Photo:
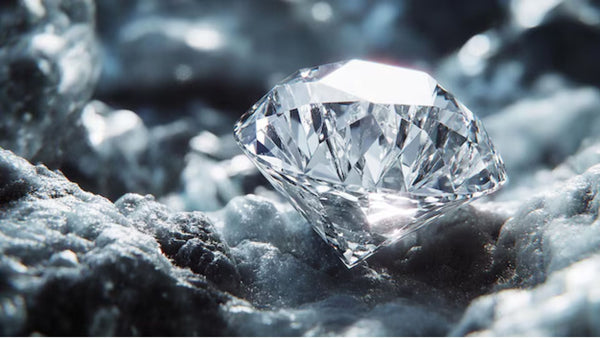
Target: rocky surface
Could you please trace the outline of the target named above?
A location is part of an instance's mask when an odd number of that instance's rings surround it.
[[[594,1],[555,1],[537,7],[534,0],[494,1],[488,6],[465,0],[449,8],[445,1],[369,2],[327,1],[275,1],[258,4],[232,1],[157,1],[25,0],[0,3],[0,320],[1,335],[599,335],[600,223],[600,140],[598,50],[599,7]],[[506,163],[510,182],[495,195],[462,208],[374,255],[364,264],[348,271],[302,218],[275,193],[240,152],[231,136],[232,122],[274,82],[296,68],[351,57],[365,57],[429,69],[480,116]]]
[[[149,196],[128,194],[114,204],[101,197],[82,191],[60,174],[40,166],[34,167],[6,150],[1,152],[0,210],[2,263],[2,318],[4,334],[24,334],[35,332],[46,334],[203,334],[298,335],[359,334],[392,335],[441,335],[450,333],[523,334],[586,334],[598,331],[594,319],[598,311],[596,279],[598,275],[597,251],[600,243],[597,218],[599,209],[600,165],[568,180],[556,179],[555,188],[528,200],[518,209],[505,202],[486,202],[462,209],[374,256],[369,263],[348,271],[299,215],[288,206],[257,196],[238,197],[210,217],[198,212],[172,212]],[[540,307],[563,323],[557,331],[558,324],[537,312]],[[522,317],[509,310],[517,306],[524,313]],[[530,291],[504,289],[535,287]],[[154,318],[149,326],[147,317]]]
[[[34,333],[49,335],[170,335],[201,334],[216,335],[228,332],[225,320],[219,312],[219,306],[231,297],[219,290],[219,283],[226,289],[231,289],[236,276],[235,267],[209,221],[203,215],[182,213],[165,216],[164,207],[152,202],[150,197],[127,195],[116,206],[104,198],[85,192],[59,174],[41,166],[34,166],[3,149],[0,153],[0,249],[2,253],[0,283],[3,287],[0,296],[0,333],[4,335],[28,335]],[[204,253],[210,249],[210,258]]]
[[[521,290],[506,290],[477,299],[468,309],[464,318],[454,330],[452,335],[462,335],[466,333],[482,336],[597,336],[600,331],[596,320],[600,304],[597,278],[600,267],[599,259],[596,255],[583,261],[578,262],[567,268],[552,275],[547,282],[529,291]]]

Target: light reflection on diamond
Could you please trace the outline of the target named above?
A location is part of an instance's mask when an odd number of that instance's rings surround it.
[[[312,225],[318,234],[333,247],[347,266],[352,267],[382,246],[387,245],[433,220],[446,210],[498,189],[506,180],[503,165],[480,122],[474,115],[426,73],[402,68],[357,60],[299,70],[277,85],[237,122],[234,135],[242,148],[267,178]]]

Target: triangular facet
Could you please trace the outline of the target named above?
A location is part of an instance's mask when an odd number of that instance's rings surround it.
[[[356,60],[299,70],[279,84],[240,119],[235,128],[235,137],[242,148],[271,182],[312,225],[320,236],[333,247],[347,266],[353,266],[370,255],[379,247],[392,243],[438,216],[445,210],[497,190],[506,180],[504,166],[477,117],[425,73],[409,69]]]

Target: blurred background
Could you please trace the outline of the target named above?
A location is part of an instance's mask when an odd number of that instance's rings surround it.
[[[513,193],[538,177],[540,171],[553,169],[600,133],[598,86],[600,82],[600,1],[582,0],[403,0],[265,0],[257,1],[215,0],[131,1],[109,0],[13,0],[0,2],[0,146],[64,172],[66,176],[88,190],[114,200],[127,192],[150,193],[177,210],[218,210],[235,196],[249,193],[276,196],[233,141],[232,130],[235,120],[282,78],[300,68],[354,58],[360,58],[426,70],[481,118],[506,161]]]

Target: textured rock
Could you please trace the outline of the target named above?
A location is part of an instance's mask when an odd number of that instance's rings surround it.
[[[0,330],[3,335],[28,335],[34,332],[47,335],[103,335],[202,334],[215,335],[227,332],[223,319],[218,312],[219,304],[231,298],[220,291],[201,274],[174,266],[161,250],[172,250],[182,244],[174,259],[178,265],[215,276],[228,269],[233,270],[225,255],[200,268],[203,249],[226,253],[225,248],[212,233],[206,218],[199,214],[172,215],[170,233],[162,233],[163,228],[156,226],[156,231],[149,231],[139,224],[136,208],[141,208],[151,215],[162,215],[164,209],[141,197],[129,196],[122,201],[121,206],[131,218],[124,215],[106,199],[82,191],[59,174],[40,166],[35,167],[7,151],[0,149],[0,249],[3,254],[0,263],[0,283],[3,287],[0,296]],[[165,236],[172,236],[183,243],[168,243]],[[192,233],[199,234],[194,241],[186,241]]]
[[[237,261],[242,280],[248,289],[247,302],[232,301],[226,305],[228,321],[239,333],[259,335],[268,333],[306,335],[348,334],[423,335],[442,335],[449,330],[452,322],[458,320],[457,313],[468,304],[469,300],[490,290],[494,282],[492,254],[494,242],[505,215],[469,207],[441,219],[439,223],[402,242],[375,255],[368,263],[348,271],[304,220],[288,206],[275,204],[266,199],[254,196],[233,199],[217,218],[216,227],[232,247],[232,254]],[[387,311],[394,311],[394,316],[382,316]],[[250,304],[269,310],[257,311]],[[400,319],[421,317],[413,322]]]
[[[99,71],[98,53],[94,38],[94,4],[91,0],[61,1],[7,1],[0,5],[0,86],[0,110],[2,114],[0,121],[0,145],[34,161],[39,161],[52,165],[59,165],[64,155],[63,152],[72,140],[80,138],[83,133],[77,126],[80,110],[92,94]]]
[[[416,336],[439,336],[444,334],[449,328],[448,314],[433,310],[440,304],[423,306],[409,301],[401,300],[386,302],[371,308],[355,297],[344,295],[338,295],[319,302],[304,305],[294,309],[284,309],[256,312],[246,303],[232,302],[225,307],[229,314],[228,322],[231,327],[235,327],[238,335],[262,336],[275,334],[279,335],[310,336],[342,335],[347,336],[370,336],[374,335],[391,336],[399,335]]]
[[[600,328],[597,319],[600,314],[600,288],[597,281],[600,276],[600,258],[597,254],[589,258],[574,264],[552,275],[548,281],[530,290],[506,290],[475,300],[466,312],[465,316],[452,333],[453,335],[502,336],[594,336],[600,335]]]
[[[128,194],[113,205],[108,200],[85,192],[59,174],[30,164],[7,151],[0,151],[0,247],[3,253],[0,266],[2,286],[0,319],[3,334],[170,334],[322,335],[432,335],[477,333],[482,334],[595,334],[595,314],[598,310],[596,290],[597,252],[600,242],[597,218],[600,166],[594,166],[564,184],[557,178],[555,191],[530,199],[516,211],[498,202],[477,203],[445,216],[432,225],[375,255],[368,263],[348,271],[292,207],[255,196],[234,198],[223,211],[213,214],[215,225],[201,213],[173,213],[150,197]],[[591,144],[567,162],[584,163],[598,155]],[[537,285],[533,290],[496,290]],[[550,175],[563,176],[566,168],[559,168]],[[231,297],[218,289],[233,292],[240,298]]]
[[[498,239],[496,263],[505,270],[501,272],[503,285],[518,286],[530,286],[543,282],[551,273],[598,252],[600,245],[600,229],[597,221],[600,202],[598,195],[600,188],[600,166],[593,166],[588,171],[565,182],[545,194],[529,199],[502,228]]]
[[[544,174],[539,181],[538,195],[526,201],[503,226],[499,234],[494,256],[495,268],[498,279],[495,289],[515,288],[493,293],[475,300],[466,311],[462,321],[452,330],[455,335],[473,334],[478,335],[597,335],[599,329],[596,319],[600,314],[598,280],[600,276],[598,253],[600,246],[600,225],[598,221],[600,180],[600,166],[598,160],[597,143],[585,147],[552,172]],[[550,187],[542,187],[550,182]],[[528,290],[523,287],[535,287]]]
[[[599,205],[596,197],[600,183],[597,140],[586,137],[596,134],[597,122],[595,109],[598,93],[592,89],[578,89],[555,94],[549,98],[522,102],[490,119],[490,130],[507,153],[512,149],[522,149],[534,157],[511,158],[514,178],[530,175],[527,185],[508,187],[503,198],[508,202],[490,201],[476,204],[474,208],[464,208],[373,256],[366,265],[350,271],[340,270],[332,259],[328,248],[319,245],[318,237],[309,231],[301,218],[284,207],[257,197],[234,199],[217,219],[217,227],[232,247],[232,253],[238,262],[242,279],[251,291],[247,298],[252,303],[272,309],[267,311],[255,311],[247,303],[228,303],[230,324],[258,335],[274,331],[283,334],[357,334],[364,332],[395,335],[424,333],[431,334],[462,334],[473,332],[492,334],[551,334],[587,334],[596,330],[589,318],[595,318],[595,286],[584,277],[579,292],[566,292],[563,308],[553,303],[543,303],[541,294],[552,293],[556,288],[548,286],[549,291],[507,291],[506,301],[503,289],[532,287],[556,278],[572,264],[596,255],[600,246],[600,231],[597,225]],[[373,318],[371,314],[376,309],[394,308],[405,317],[404,306],[423,315],[410,327],[394,326],[388,317]],[[496,310],[495,304],[510,303],[513,298],[532,300],[520,303],[522,316],[511,316],[510,311]],[[560,329],[535,312],[542,308],[561,325]],[[521,118],[526,112],[538,121],[545,121],[541,126]],[[554,157],[536,156],[544,149],[555,149]],[[565,130],[579,130],[564,140]],[[476,299],[459,323],[463,310]],[[559,114],[549,107],[564,107]],[[344,308],[342,315],[331,308]],[[525,148],[514,146],[514,142],[529,146]],[[565,162],[552,171],[548,169],[561,162]],[[532,168],[539,168],[532,174],[526,172]],[[436,318],[434,324],[424,318]],[[583,318],[570,321],[575,315]],[[565,144],[556,144],[561,138]]]
[[[135,194],[128,194],[119,199],[115,204],[122,214],[128,217],[136,228],[155,237],[165,255],[174,261],[176,265],[185,268],[189,268],[194,272],[205,276],[221,288],[235,293],[240,291],[240,277],[229,253],[229,249],[221,240],[220,236],[216,233],[210,220],[203,214],[198,212],[173,214],[163,205],[155,201],[152,196],[143,197]]]

